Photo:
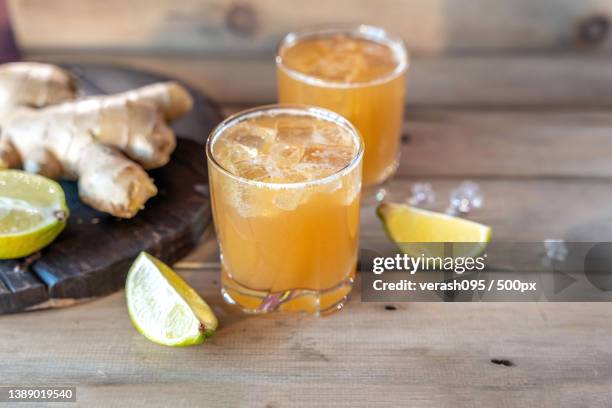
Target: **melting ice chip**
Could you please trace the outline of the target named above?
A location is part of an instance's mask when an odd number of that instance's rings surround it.
[[[414,206],[422,204],[430,205],[434,203],[435,199],[435,194],[432,187],[430,183],[414,183],[411,188],[411,195],[408,199],[408,203]]]
[[[451,192],[449,213],[468,214],[474,209],[481,208],[483,203],[483,195],[477,183],[470,181],[466,181],[462,183],[455,189]]]
[[[375,198],[377,202],[383,202],[387,194],[387,190],[383,188],[379,188],[381,189],[378,189],[375,195]]]
[[[546,252],[546,256],[549,260],[563,262],[566,258],[568,254],[568,250],[564,240],[558,239],[544,239],[544,247]]]

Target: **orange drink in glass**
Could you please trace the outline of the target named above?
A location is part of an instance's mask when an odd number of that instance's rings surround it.
[[[408,56],[402,41],[392,37],[382,29],[370,26],[361,25],[353,28],[334,28],[313,30],[288,34],[279,46],[276,58],[279,102],[306,104],[327,108],[344,116],[359,130],[364,140],[365,150],[363,170],[363,185],[368,186],[380,183],[393,174],[398,165],[399,144],[405,101],[405,80],[408,63]]]
[[[225,120],[209,136],[206,147],[214,222],[222,256],[222,290],[225,299],[252,314],[279,310],[323,314],[340,308],[351,289],[356,267],[358,252],[359,212],[363,148],[360,136],[354,127],[338,114],[318,107],[272,105],[241,112]]]

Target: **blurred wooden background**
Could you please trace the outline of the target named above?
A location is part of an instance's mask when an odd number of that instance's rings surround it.
[[[377,0],[206,0],[135,0],[128,2],[120,0],[53,0],[9,0],[8,5],[17,43],[27,59],[79,62],[90,61],[117,62],[177,76],[197,86],[224,104],[272,102],[275,98],[275,87],[273,57],[276,44],[286,32],[313,25],[340,22],[381,25],[404,39],[413,57],[410,74],[408,100],[410,104],[432,106],[535,106],[543,103],[555,106],[612,106],[612,93],[601,88],[601,83],[612,83],[610,24],[612,0]],[[550,81],[555,81],[556,87],[549,87]]]
[[[341,22],[365,22],[385,27],[404,38],[409,48],[418,54],[506,51],[564,51],[577,49],[583,45],[579,27],[584,20],[598,16],[605,18],[612,10],[612,2],[601,0],[389,0],[284,0],[133,0],[129,2],[121,0],[55,0],[51,2],[36,0],[15,0],[10,2],[12,15],[20,45],[26,49],[44,51],[49,49],[111,51],[137,51],[149,54],[242,55],[270,54],[284,33],[310,25]],[[599,44],[601,50],[612,50],[612,41],[606,40]]]

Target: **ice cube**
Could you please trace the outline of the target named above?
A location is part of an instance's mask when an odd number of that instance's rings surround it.
[[[255,158],[254,160],[247,160],[234,163],[232,171],[237,175],[244,178],[251,180],[264,181],[270,177],[270,174],[264,162]]]
[[[307,193],[306,188],[279,188],[274,194],[273,201],[274,205],[280,209],[287,211],[293,211],[298,207]],[[280,183],[297,183],[307,181],[307,176],[293,169],[284,169],[281,174],[276,175]]]
[[[414,183],[411,188],[411,195],[407,200],[409,204],[414,206],[421,205],[432,205],[435,201],[435,194],[432,187],[430,183]]]
[[[226,137],[230,140],[238,143],[243,146],[253,149],[259,152],[266,152],[271,144],[274,140],[276,135],[276,131],[270,128],[259,126],[253,124],[241,123],[230,129]]]
[[[297,183],[307,181],[309,180],[309,177],[298,169],[290,168],[283,168],[273,167],[273,165],[269,165],[268,170],[270,174],[270,182],[275,183]]]
[[[353,148],[346,146],[341,146],[337,145],[335,146],[315,144],[311,144],[305,148],[303,157],[301,162],[314,163],[327,166],[335,170],[339,170],[349,164],[353,155]]]
[[[315,129],[312,120],[291,117],[286,119],[279,118],[276,124],[276,141],[292,145],[300,145],[302,146],[310,140]]]
[[[254,148],[223,139],[214,144],[214,155],[217,161],[223,166],[227,168],[232,166],[233,164],[244,161],[252,160],[258,156],[258,150]]]
[[[304,147],[300,145],[278,142],[273,144],[270,148],[269,154],[268,156],[271,161],[274,162],[277,167],[288,167],[293,166],[298,163],[301,159],[304,153]]]
[[[283,210],[288,211],[292,211],[296,209],[301,202],[305,193],[305,190],[295,189],[287,189],[285,190],[280,190],[275,193],[273,200],[275,206]]]
[[[296,68],[301,72],[305,74],[312,74],[317,71],[317,67],[321,61],[319,53],[310,53],[298,54],[294,53],[291,58],[293,60],[292,65]]]
[[[447,212],[453,214],[468,214],[474,209],[481,208],[484,200],[481,190],[477,183],[470,181],[466,181],[462,183],[455,189],[451,192],[450,201],[450,206]]]
[[[334,51],[336,52],[355,53],[359,52],[360,48],[360,43],[356,40],[352,38],[348,37],[344,35],[338,35],[332,39],[333,43]]]
[[[361,55],[358,49],[351,49],[352,44],[347,46],[341,43],[333,44],[331,50],[324,52],[315,68],[311,74],[324,79],[333,81],[346,82],[353,78],[356,74],[362,70],[365,65],[365,60],[363,55]]]
[[[546,252],[546,256],[549,260],[563,262],[566,258],[568,254],[568,250],[564,240],[560,239],[545,239],[543,243]]]
[[[375,197],[376,201],[381,202],[383,202],[388,194],[386,189],[382,188],[378,189],[375,195]]]
[[[330,123],[324,122],[316,126],[316,127],[312,136],[312,143],[320,145],[343,146],[353,146],[353,141],[351,135],[344,129]]]
[[[300,162],[293,168],[302,174],[309,180],[317,180],[326,177],[330,175],[335,171],[328,166],[319,164],[318,163]]]
[[[345,58],[345,61],[350,64],[350,70],[347,69],[343,79],[344,82],[349,83],[360,80],[366,73],[367,69],[367,64],[365,55],[360,54],[356,54],[354,55],[350,55]]]
[[[291,171],[287,173],[285,173],[283,178],[285,183],[299,183],[308,181],[309,179],[308,175],[306,175],[300,172],[296,171]]]

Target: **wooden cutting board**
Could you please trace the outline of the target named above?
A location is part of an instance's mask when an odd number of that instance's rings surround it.
[[[75,182],[62,182],[71,213],[67,227],[57,240],[40,253],[26,259],[0,261],[0,314],[10,313],[43,308],[60,307],[111,293],[123,287],[130,264],[140,251],[147,251],[170,264],[187,254],[198,242],[202,234],[211,222],[211,212],[204,145],[205,137],[222,118],[215,104],[193,88],[188,87],[194,99],[194,111],[171,126],[179,136],[177,147],[169,164],[150,173],[154,180],[159,192],[134,219],[124,220],[94,210],[79,201]],[[169,79],[158,75],[127,69],[108,66],[66,66],[78,79],[83,94],[110,94]]]

